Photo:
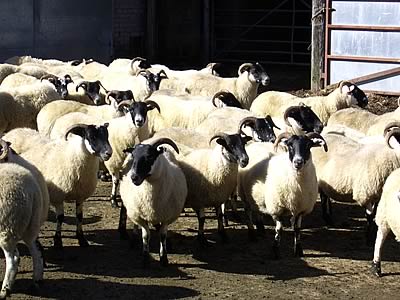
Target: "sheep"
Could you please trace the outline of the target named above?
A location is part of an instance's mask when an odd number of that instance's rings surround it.
[[[180,127],[188,129],[196,128],[211,112],[217,109],[216,98],[223,104],[226,99],[226,92],[217,92],[207,103],[204,99],[190,100],[184,100],[180,97],[159,94],[150,96],[150,99],[156,101],[161,108],[162,114],[151,113],[149,119],[149,126],[151,134],[150,135],[165,128],[172,127]]]
[[[385,182],[380,200],[378,204],[375,220],[376,225],[378,226],[378,230],[376,239],[373,260],[371,266],[371,272],[378,277],[382,277],[381,266],[381,255],[383,244],[388,234],[389,234],[392,230],[398,241],[400,238],[400,228],[399,223],[400,217],[399,213],[400,209],[400,188],[399,184],[400,180],[400,169],[395,169],[388,177]]]
[[[150,232],[149,225],[154,225],[159,228],[160,238],[160,263],[164,266],[168,265],[166,242],[168,226],[178,218],[184,206],[187,195],[187,186],[185,176],[173,154],[165,148],[160,146],[164,144],[169,145],[179,154],[179,150],[177,146],[171,139],[165,138],[160,138],[149,144],[139,144],[131,148],[124,149],[124,152],[129,153],[130,157],[124,170],[120,190],[123,205],[121,209],[119,226],[118,230],[126,234],[126,216],[142,228],[142,232],[144,265],[148,264],[149,256],[149,248]]]
[[[82,76],[87,80],[96,80],[99,78],[103,77],[105,73],[109,71],[109,68],[105,65],[95,61],[91,60],[92,61],[85,61],[85,63],[80,65],[77,69]]]
[[[85,199],[94,193],[97,182],[97,174],[100,158],[104,161],[108,160],[112,154],[112,149],[108,141],[107,123],[101,126],[77,124],[66,130],[64,139],[54,140],[49,140],[45,143],[36,145],[31,144],[33,140],[38,138],[31,135],[25,135],[26,132],[20,129],[15,129],[15,131],[20,131],[20,134],[11,132],[3,137],[8,142],[14,143],[15,139],[24,141],[32,146],[20,155],[25,159],[36,167],[43,175],[46,181],[50,198],[50,203],[56,208],[57,226],[54,238],[54,246],[57,248],[62,248],[62,244],[61,231],[64,218],[64,209],[63,205],[64,201],[72,200],[76,200],[76,217],[77,225],[76,236],[81,247],[89,245],[84,235],[82,227],[83,215],[83,209],[82,205]],[[36,131],[36,135],[40,134]]]
[[[43,68],[35,66],[18,66],[7,64],[0,64],[0,83],[9,75],[15,73],[21,73],[35,77],[39,79],[44,76],[49,75],[49,73]]]
[[[324,137],[329,145],[330,149],[329,153],[324,153],[317,149],[313,152],[314,162],[318,176],[318,183],[324,220],[329,224],[332,223],[329,198],[339,201],[354,201],[366,210],[367,224],[367,244],[370,244],[375,231],[373,220],[377,203],[381,194],[384,183],[391,172],[400,167],[400,157],[399,144],[394,140],[398,138],[398,130],[392,130],[396,127],[400,127],[400,122],[388,124],[384,132],[386,144],[380,143],[382,142],[362,144],[341,134],[331,133],[324,134]]]
[[[106,72],[101,79],[103,85],[109,89],[126,90],[132,90],[135,100],[140,101],[147,99],[154,91],[159,89],[161,81],[167,77],[163,70],[155,74],[147,70],[143,70],[134,76],[120,72]]]
[[[120,96],[129,95],[129,93],[124,93],[118,96],[115,91],[110,91],[106,96],[105,101],[109,101],[110,105],[104,105],[96,106],[88,105],[74,101],[62,100],[55,101],[48,104],[43,107],[39,113],[37,117],[37,127],[39,132],[43,135],[49,137],[55,122],[59,118],[69,113],[74,112],[81,112],[95,117],[101,120],[109,120],[113,118],[118,117],[123,115],[122,107],[118,107],[118,101]],[[109,98],[112,98],[111,102]]]
[[[49,199],[47,188],[43,177],[38,170],[18,156],[13,151],[4,140],[0,140],[1,153],[0,158],[0,212],[0,246],[3,250],[6,260],[6,271],[0,293],[0,298],[3,299],[10,295],[13,283],[14,283],[19,263],[19,253],[17,247],[18,241],[23,241],[27,246],[31,254],[33,262],[33,277],[35,288],[43,279],[43,270],[44,260],[41,252],[42,248],[38,239],[39,232],[41,226],[47,218]]]
[[[69,90],[69,96],[64,98],[86,104],[92,104],[99,105],[105,103],[105,95],[100,92],[100,88],[103,88],[104,92],[108,92],[103,86],[99,80],[94,81],[90,81],[82,80],[75,85],[73,90]],[[84,91],[82,92],[79,91]]]
[[[211,149],[195,149],[184,157],[178,157],[179,165],[184,173],[187,181],[188,191],[185,207],[190,207],[196,212],[198,220],[198,233],[197,238],[201,245],[207,244],[207,240],[204,235],[204,225],[205,221],[204,208],[209,207],[215,207],[217,211],[218,223],[218,232],[224,240],[226,237],[222,217],[221,204],[225,202],[235,189],[237,179],[238,163],[242,168],[248,164],[249,158],[245,149],[245,144],[252,138],[238,133],[232,134],[218,133],[210,139],[209,143],[215,140],[218,145]]]
[[[332,114],[328,121],[328,126],[339,125],[344,125],[351,128],[358,130],[366,135],[371,136],[380,135],[383,131],[387,123],[399,120],[400,116],[400,108],[397,108],[395,111],[386,113],[381,115],[377,115],[368,111],[354,108],[347,108],[349,109],[344,109]]]
[[[15,65],[20,65],[26,63],[32,63],[40,65],[51,66],[57,66],[74,65],[78,62],[81,62],[78,60],[74,60],[66,62],[60,60],[54,59],[45,59],[35,58],[31,56],[15,56],[8,58],[5,62],[5,63]]]
[[[162,82],[160,88],[162,89],[166,88],[178,90],[180,92],[186,92],[193,95],[213,96],[217,91],[226,90],[234,94],[241,104],[243,108],[248,109],[250,108],[251,104],[257,95],[257,90],[260,83],[265,86],[269,84],[270,79],[269,77],[263,68],[259,63],[254,64],[246,63],[240,66],[238,70],[238,77],[232,78],[223,78],[206,74],[199,74],[191,76],[188,78],[183,78],[180,80],[171,80]]]
[[[282,133],[278,137],[274,144],[275,148],[281,142],[287,147],[288,152],[278,154],[272,153],[268,155],[261,161],[249,168],[246,172],[242,172],[239,182],[239,194],[241,198],[245,203],[246,211],[249,217],[248,224],[250,237],[254,231],[251,220],[251,211],[253,210],[271,215],[276,224],[275,229],[275,238],[273,244],[273,251],[275,258],[280,258],[280,242],[282,227],[282,216],[290,214],[294,233],[294,256],[303,256],[303,250],[300,241],[300,236],[301,222],[303,217],[312,211],[317,199],[318,191],[317,177],[311,153],[311,148],[323,146],[324,151],[328,151],[326,142],[322,136],[316,133],[310,133],[300,136],[287,133]]]
[[[341,109],[350,107],[352,105],[357,105],[364,108],[368,103],[368,99],[362,90],[350,82],[342,81],[336,89],[327,96],[317,96],[302,98],[297,97],[288,93],[272,91],[260,94],[253,102],[249,110],[257,115],[262,116],[267,114],[278,117],[282,115],[288,106],[295,105],[301,101],[305,104],[311,107],[321,120],[325,126],[331,114]]]
[[[47,104],[55,100],[60,99],[60,97],[54,85],[47,81],[43,81],[30,85],[22,86],[7,90],[0,89],[0,132],[5,132],[18,127],[22,127],[37,128],[36,117],[40,110]]]

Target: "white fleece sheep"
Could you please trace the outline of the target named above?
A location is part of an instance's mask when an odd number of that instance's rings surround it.
[[[285,215],[290,215],[293,228],[295,233],[294,240],[294,252],[295,256],[303,256],[303,251],[300,242],[300,233],[301,223],[303,216],[308,214],[312,211],[318,195],[318,189],[317,178],[315,169],[310,151],[311,147],[324,145],[324,150],[327,151],[326,143],[322,137],[317,133],[313,133],[302,136],[293,135],[289,133],[283,133],[276,140],[275,145],[278,145],[283,139],[288,152],[277,154],[271,151],[268,155],[264,155],[264,159],[251,166],[246,172],[242,172],[239,182],[239,194],[241,198],[246,204],[246,211],[249,217],[248,223],[250,235],[253,231],[251,216],[251,211],[255,211],[271,215],[276,224],[275,232],[276,232],[273,248],[276,259],[280,256],[279,249],[280,239],[282,228],[282,217]]]
[[[0,298],[4,298],[10,294],[17,272],[19,261],[19,253],[17,247],[18,241],[23,241],[27,246],[31,254],[33,262],[33,276],[34,284],[37,285],[43,278],[43,257],[41,251],[41,246],[38,240],[39,231],[41,226],[47,218],[49,202],[49,197],[44,178],[37,169],[12,151],[7,143],[0,139],[1,151],[0,166],[0,246],[3,250],[6,260],[6,271],[0,293]]]
[[[174,80],[161,82],[160,88],[174,89],[180,92],[186,92],[193,95],[213,96],[217,92],[224,90],[231,92],[235,96],[245,109],[249,109],[253,101],[256,97],[259,84],[267,85],[270,80],[267,74],[259,63],[253,64],[246,63],[240,66],[238,72],[239,76],[232,78],[225,78],[204,74],[198,74],[185,79],[184,77],[180,80],[176,76]]]
[[[400,169],[395,169],[388,177],[385,182],[380,200],[378,204],[375,220],[375,222],[378,227],[377,235],[375,243],[374,255],[371,268],[372,273],[379,277],[381,276],[381,255],[383,244],[388,234],[392,231],[394,234],[397,240],[400,240]]]
[[[33,84],[5,90],[0,88],[0,132],[5,132],[18,127],[22,127],[37,128],[36,117],[40,110],[47,104],[62,97],[57,92],[53,84],[47,81],[44,81]]]
[[[149,256],[150,225],[154,225],[159,226],[160,242],[160,261],[163,266],[168,264],[166,241],[168,226],[178,218],[183,209],[187,194],[187,188],[185,176],[178,164],[172,152],[160,146],[164,144],[170,145],[179,153],[178,148],[172,140],[165,138],[160,138],[150,144],[140,144],[128,150],[131,154],[123,173],[120,190],[123,203],[126,209],[121,208],[120,232],[126,230],[126,216],[124,221],[124,213],[136,224],[142,227],[142,231],[144,260],[146,264]]]
[[[44,76],[49,75],[49,74],[46,69],[36,66],[18,66],[7,64],[0,64],[0,83],[8,76],[15,73],[21,73],[32,76],[39,79]]]
[[[49,140],[45,143],[41,143],[37,145],[32,145],[32,139],[39,139],[30,133],[28,136],[26,131],[19,129],[14,129],[21,134],[13,132],[4,136],[4,140],[17,144],[22,140],[32,146],[20,155],[39,169],[46,181],[50,197],[50,203],[56,208],[57,222],[57,227],[54,239],[54,243],[56,247],[62,247],[61,228],[64,217],[64,201],[72,200],[76,201],[77,235],[80,246],[87,246],[88,244],[83,234],[82,225],[83,216],[82,207],[84,200],[94,193],[97,182],[97,173],[99,165],[99,159],[108,160],[112,153],[112,149],[108,141],[107,123],[103,126],[85,125],[78,124],[66,131],[65,139]]]
[[[325,126],[326,125],[331,114],[341,109],[347,108],[353,105],[358,105],[362,107],[366,105],[368,101],[364,93],[355,85],[348,82],[342,81],[336,89],[326,96],[317,96],[302,98],[297,97],[288,93],[272,91],[262,93],[254,100],[249,110],[259,116],[271,115],[273,117],[279,117],[283,116],[285,110],[290,106],[296,105],[301,102],[310,107],[318,116]]]

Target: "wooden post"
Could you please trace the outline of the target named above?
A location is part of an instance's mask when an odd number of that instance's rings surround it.
[[[312,0],[312,30],[311,53],[311,90],[316,91],[321,89],[323,85],[322,79],[324,56],[324,29],[325,21],[324,6],[325,0]]]

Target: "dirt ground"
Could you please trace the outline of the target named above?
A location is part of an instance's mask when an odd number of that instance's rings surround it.
[[[227,228],[229,243],[223,243],[215,231],[217,226],[213,210],[207,212],[206,234],[212,245],[205,249],[198,247],[195,237],[197,222],[194,213],[188,210],[170,228],[168,241],[170,266],[162,268],[158,263],[158,234],[152,231],[151,250],[154,259],[146,269],[141,266],[141,245],[120,239],[117,231],[119,210],[111,208],[108,199],[110,183],[99,182],[96,193],[85,203],[84,218],[84,229],[91,246],[81,249],[73,237],[75,232],[74,205],[66,204],[66,224],[63,229],[64,251],[58,251],[52,248],[52,239],[55,228],[55,217],[53,211],[41,232],[40,239],[44,245],[47,264],[45,271],[45,281],[39,296],[31,289],[32,268],[31,259],[24,245],[19,246],[21,254],[21,261],[12,295],[14,299],[215,299],[260,299],[264,298],[283,299],[293,298],[300,299],[399,299],[400,262],[399,247],[391,235],[384,245],[382,268],[384,276],[378,279],[370,275],[369,268],[374,250],[365,245],[364,228],[365,222],[362,209],[356,205],[334,203],[335,226],[327,228],[322,221],[319,202],[312,213],[304,219],[302,238],[305,257],[300,259],[292,257],[293,238],[291,230],[286,226],[282,241],[282,259],[273,261],[270,251],[273,237],[273,227],[270,219],[266,217],[267,233],[256,242],[250,243],[247,236],[247,229],[243,224],[232,221]],[[370,95],[371,110],[380,113],[397,108],[397,98],[382,97]],[[0,272],[4,275],[4,259]],[[238,211],[244,219],[242,208]]]

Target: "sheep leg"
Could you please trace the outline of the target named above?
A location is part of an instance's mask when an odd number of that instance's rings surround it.
[[[119,185],[119,181],[120,181],[118,176],[112,175],[112,190],[110,200],[111,202],[111,206],[114,208],[118,207],[117,190]]]
[[[201,246],[208,246],[209,244],[206,238],[205,237],[204,232],[205,216],[204,209],[198,209],[200,210],[195,210],[198,220],[198,234],[197,239]]]
[[[143,267],[147,267],[150,261],[149,247],[150,235],[150,229],[148,225],[146,224],[145,226],[141,226],[142,232],[142,246],[143,260],[142,265],[143,263]]]
[[[3,249],[6,261],[6,269],[4,279],[2,284],[2,288],[0,292],[0,299],[4,299],[11,294],[11,289],[15,280],[16,275],[18,270],[19,260],[19,253],[17,247],[16,249],[16,244],[12,244],[14,245],[8,245],[8,247]]]
[[[167,266],[169,262],[168,263],[167,250],[167,237],[168,225],[166,224],[162,224],[159,230],[160,238],[160,264],[163,266]]]
[[[122,203],[121,205],[119,222],[118,229],[118,231],[120,235],[120,239],[125,240],[127,240],[129,237],[126,227],[127,223],[127,212],[126,208]]]
[[[56,205],[56,227],[56,231],[54,237],[54,247],[60,249],[64,248],[63,247],[62,238],[61,236],[62,224],[64,220],[64,208],[63,203]]]
[[[274,240],[272,248],[275,260],[276,259],[280,259],[280,245],[282,229],[282,222],[279,217],[273,217],[274,220],[276,224],[275,229],[275,233]]]
[[[257,231],[257,233],[261,236],[265,236],[266,234],[266,233],[263,221],[262,216],[261,214],[257,212],[255,218],[255,223]]]
[[[387,226],[379,226],[375,243],[374,256],[371,266],[371,272],[378,277],[381,277],[381,255],[383,244],[390,230]]]
[[[44,261],[42,253],[41,246],[38,240],[36,240],[28,244],[27,244],[30,253],[32,257],[33,265],[33,275],[34,285],[37,290],[39,288],[39,284],[42,282],[43,278],[43,273]]]
[[[223,219],[225,226],[229,226],[229,220],[225,212],[226,210],[226,203],[228,202],[225,202],[221,204],[221,210],[223,218]]]
[[[218,223],[218,233],[220,236],[223,242],[227,242],[228,240],[228,239],[224,226],[223,219],[223,215],[222,211],[221,206],[217,207],[216,208],[217,217]]]
[[[89,246],[89,244],[84,235],[82,226],[83,222],[83,203],[77,201],[76,204],[76,223],[77,227],[76,232],[76,236],[81,247],[85,247]]]
[[[294,233],[294,256],[297,257],[303,257],[304,255],[302,247],[300,240],[300,233],[302,217],[301,215],[297,215],[292,218],[292,222]]]
[[[253,219],[253,213],[249,205],[245,200],[244,203],[244,207],[246,215],[246,224],[248,228],[248,237],[249,241],[253,242],[257,241],[257,236],[254,228]]]
[[[374,217],[375,219],[377,205],[371,204],[371,203],[366,206],[366,217],[367,221],[366,238],[366,245],[372,247],[376,238],[377,230],[377,225],[375,224]]]
[[[320,190],[319,193],[320,193],[321,205],[322,213],[322,217],[327,225],[329,226],[333,226],[332,211],[332,203],[330,198],[324,193]]]

